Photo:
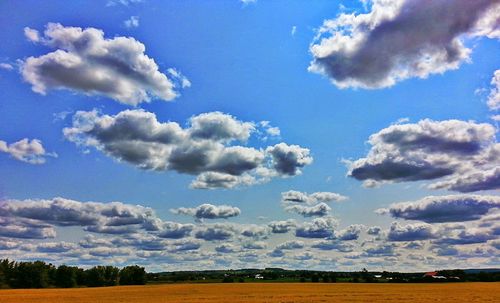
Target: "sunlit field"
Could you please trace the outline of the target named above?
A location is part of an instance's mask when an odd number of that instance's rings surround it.
[[[305,302],[430,302],[500,302],[500,283],[462,283],[440,284],[371,284],[339,283],[333,284],[311,283],[276,283],[270,284],[252,283],[240,284],[171,284],[140,286],[127,286],[100,288],[61,289],[0,290],[0,303],[87,303],[91,302],[102,303],[133,302],[137,303],[144,302],[150,303],[165,302],[173,303],[178,302]]]

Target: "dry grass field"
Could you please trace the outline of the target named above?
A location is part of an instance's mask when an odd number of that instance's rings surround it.
[[[101,288],[60,289],[14,290],[0,290],[0,303],[118,303],[123,302],[144,303],[211,302],[215,303],[260,302],[284,303],[291,302],[409,302],[415,303],[424,302],[451,302],[455,303],[466,302],[500,302],[500,283],[464,283],[442,284],[348,284],[338,283],[334,284],[308,283],[278,283],[268,284],[250,283],[238,284],[173,284],[138,286],[128,286]]]

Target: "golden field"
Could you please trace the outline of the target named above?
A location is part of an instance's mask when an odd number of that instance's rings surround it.
[[[500,283],[462,283],[440,284],[369,284],[335,283],[328,284],[314,283],[236,283],[232,284],[170,284],[139,286],[125,286],[101,288],[59,289],[34,289],[0,290],[0,303],[113,303],[126,302],[143,303],[212,302],[216,303],[257,302],[349,302],[411,302],[415,303],[424,302],[483,302],[500,302]]]

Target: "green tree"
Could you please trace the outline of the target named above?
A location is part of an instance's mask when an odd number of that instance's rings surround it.
[[[43,288],[47,287],[51,285],[49,277],[49,271],[54,267],[50,264],[40,261],[36,261],[34,262],[20,262],[15,264],[13,270],[13,275],[12,279],[11,286],[15,288]]]
[[[136,265],[132,266],[128,266],[121,269],[119,273],[119,281],[120,285],[144,285],[146,282],[146,272],[144,268],[145,267],[140,267]]]
[[[96,266],[91,268],[86,271],[86,285],[91,287],[108,286],[113,286],[118,284],[119,272],[118,268],[111,266]]]
[[[65,265],[62,265],[57,268],[56,272],[55,283],[56,286],[64,288],[69,288],[77,286],[77,274],[78,268],[74,267],[70,267]]]

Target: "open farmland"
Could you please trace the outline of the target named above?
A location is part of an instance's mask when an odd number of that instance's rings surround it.
[[[219,303],[230,302],[358,302],[469,302],[500,302],[500,283],[461,283],[439,284],[375,284],[337,283],[333,284],[313,283],[244,283],[240,284],[172,284],[137,286],[127,286],[100,288],[61,289],[34,289],[0,290],[0,302],[7,303],[113,303],[125,302],[144,303],[209,302]]]

